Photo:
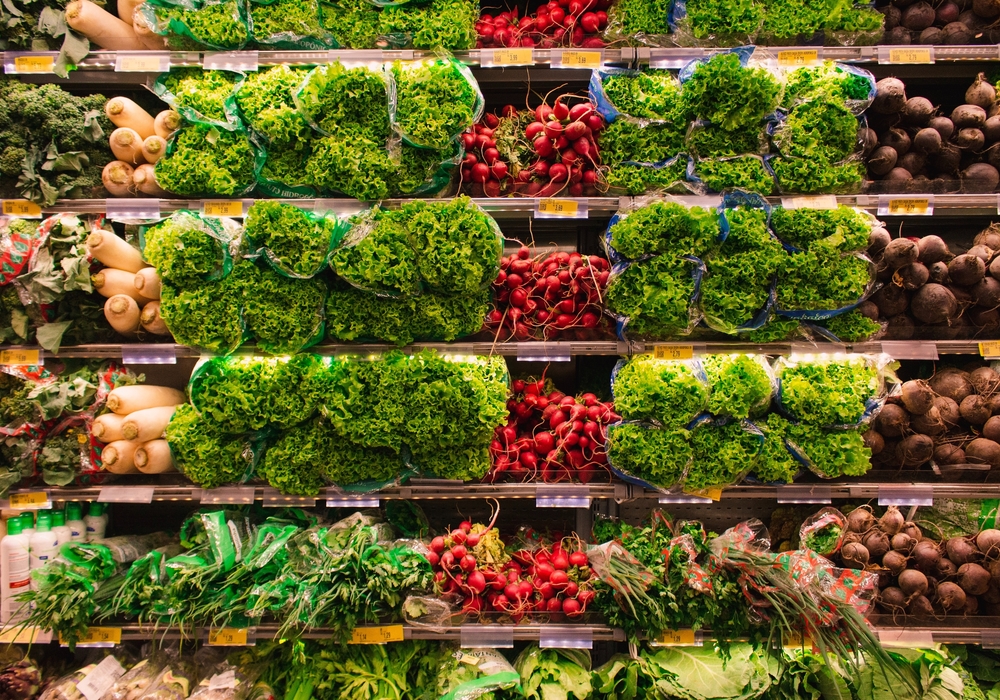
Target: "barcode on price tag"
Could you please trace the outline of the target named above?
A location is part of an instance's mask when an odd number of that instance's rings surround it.
[[[78,691],[88,700],[99,700],[110,688],[114,682],[124,674],[125,670],[114,656],[109,655],[101,662],[77,684]]]
[[[11,365],[42,365],[42,359],[39,349],[21,348],[0,350],[0,365],[10,366]]]
[[[32,509],[36,510],[43,509],[52,509],[52,504],[47,492],[40,492],[16,493],[10,495],[9,500],[11,508],[15,510],[27,510]]]
[[[804,49],[802,50],[787,50],[779,51],[777,57],[778,65],[783,67],[802,66],[810,66],[819,62],[819,51],[816,49]]]
[[[25,200],[3,200],[2,205],[2,212],[4,216],[19,218],[38,219],[42,218],[42,211],[40,206],[36,203]]]
[[[533,52],[532,48],[503,48],[501,49],[482,49],[480,55],[480,62],[482,66],[487,67],[510,66],[531,65],[534,63]]]
[[[248,630],[244,628],[240,629],[236,628],[218,628],[209,631],[208,644],[212,646],[248,646]]]
[[[1000,341],[986,341],[978,343],[980,355],[985,358],[1000,358]]]
[[[680,360],[691,359],[694,353],[693,349],[693,345],[673,344],[666,345],[653,345],[653,355],[656,360]]]
[[[361,627],[353,629],[350,644],[384,644],[394,642],[399,642],[404,640],[404,633],[402,625],[387,625],[383,626]]]

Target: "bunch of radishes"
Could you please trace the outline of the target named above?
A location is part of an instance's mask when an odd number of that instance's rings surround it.
[[[610,274],[610,263],[597,255],[585,256],[579,253],[556,252],[532,257],[529,247],[522,246],[516,254],[502,257],[500,273],[493,285],[495,308],[487,315],[486,328],[501,341],[555,340],[560,339],[591,340],[608,333],[606,318],[602,314],[602,303]]]
[[[599,49],[604,47],[605,43],[598,35],[607,27],[608,19],[606,11],[611,0],[551,0],[546,4],[542,5],[533,13],[520,18],[517,9],[505,10],[494,15],[483,12],[476,24],[477,38],[477,48],[510,47],[536,47],[545,49],[566,46]]]
[[[576,619],[585,613],[595,594],[593,587],[596,576],[591,568],[586,553],[577,549],[569,550],[566,543],[571,540],[559,541],[530,550],[522,549],[512,553],[511,570],[520,570],[520,575],[530,581],[533,591],[538,593],[534,597],[533,611],[549,613],[549,621],[560,622],[565,617]],[[493,606],[509,604],[509,592],[506,587],[503,594],[508,600],[506,604],[498,595],[492,602]]]
[[[502,156],[497,147],[495,132],[500,124],[500,118],[493,114],[487,113],[478,123],[461,135],[465,151],[464,161],[462,167],[462,182],[471,182],[481,187],[485,196],[493,197],[508,193],[515,182],[510,172],[510,165]],[[517,118],[517,109],[512,105],[506,105],[501,112],[504,118]]]
[[[569,396],[557,390],[543,378],[536,381],[515,380],[512,384],[513,395],[508,401],[508,425],[498,427],[490,447],[493,465],[484,480],[493,483],[507,475],[523,481],[539,477],[546,482],[577,481],[587,484],[602,472],[609,474],[605,445],[607,424],[621,420],[610,402],[602,402],[591,392],[577,397]]]

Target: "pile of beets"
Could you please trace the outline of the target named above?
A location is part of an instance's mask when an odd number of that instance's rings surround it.
[[[553,0],[541,6],[533,13],[520,17],[517,8],[501,11],[493,15],[483,12],[476,23],[477,39],[477,48],[516,47],[536,48],[577,47],[595,49],[603,48],[606,44],[599,36],[608,24],[607,10],[611,0]]]
[[[578,397],[569,396],[557,390],[543,378],[536,381],[515,380],[512,384],[513,395],[508,401],[508,425],[498,427],[490,447],[493,465],[483,481],[493,483],[506,477],[525,481],[539,478],[547,483],[576,481],[588,483],[600,475],[610,476],[605,445],[607,425],[620,420],[611,402],[601,402],[594,394],[586,393]]]
[[[523,246],[515,254],[502,257],[500,271],[493,285],[495,308],[487,315],[486,328],[498,341],[591,340],[610,336],[609,320],[602,314],[602,303],[610,274],[610,263],[599,255],[585,256],[579,253],[555,252],[532,257],[530,248]]]

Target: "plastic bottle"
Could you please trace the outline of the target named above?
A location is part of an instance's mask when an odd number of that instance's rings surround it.
[[[57,535],[51,529],[51,516],[46,512],[41,512],[38,517],[35,531],[30,538],[30,569],[34,570],[40,568],[57,555],[59,545]]]
[[[83,520],[81,503],[76,502],[67,503],[66,512],[66,525],[70,531],[70,541],[75,542],[86,542],[86,526]]]
[[[104,509],[104,505],[97,502],[92,502],[89,507],[88,514],[84,519],[86,527],[86,542],[98,542],[104,540],[108,521],[108,517]]]
[[[7,534],[0,542],[0,623],[6,624],[13,618],[21,605],[15,598],[19,594],[27,591],[30,585],[29,537],[22,532],[23,522],[20,516],[7,520]]]
[[[22,532],[30,539],[31,535],[33,535],[35,531],[35,519],[33,515],[30,511],[26,511],[19,516],[22,522]]]
[[[52,513],[52,532],[56,534],[59,546],[71,541],[71,531],[65,522],[65,512],[61,510],[54,510]]]

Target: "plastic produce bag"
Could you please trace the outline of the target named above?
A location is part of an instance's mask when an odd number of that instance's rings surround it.
[[[319,0],[250,0],[249,8],[253,40],[259,47],[271,49],[309,49],[313,50],[337,48],[336,39],[322,26]]]
[[[674,158],[656,163],[647,163],[628,161],[604,167],[602,172],[608,195],[619,195],[638,196],[646,193],[655,194],[702,194],[703,187],[697,183],[688,181],[688,173],[690,166],[690,158],[685,154],[680,154]]]
[[[702,185],[708,192],[721,192],[733,189],[741,189],[767,196],[775,191],[775,177],[767,158],[756,155],[742,155],[728,158],[712,158],[694,161],[689,164],[689,179],[696,184]]]
[[[687,125],[681,109],[681,88],[679,80],[670,71],[658,70],[641,71],[616,68],[605,68],[592,72],[589,84],[590,100],[594,103],[599,114],[610,124],[620,118],[630,119],[641,125],[656,124],[669,124],[681,129]]]
[[[707,408],[710,386],[700,359],[682,360],[659,360],[650,355],[636,355],[628,360],[619,360],[611,375],[611,387],[616,411],[627,421],[650,421],[668,428],[679,428],[687,425]]]
[[[460,142],[455,141],[450,149],[441,151],[416,148],[403,143],[389,154],[395,170],[394,176],[390,178],[390,190],[394,196],[413,197],[443,197],[450,193],[464,155],[464,151]]]
[[[215,354],[230,354],[240,347],[247,338],[246,327],[241,315],[242,301],[238,280],[235,276],[229,275],[215,282],[202,282],[190,288],[182,288],[166,283],[162,284],[160,314],[176,342],[182,344],[203,349]]]
[[[795,458],[816,475],[822,478],[835,478],[843,476],[862,476],[871,469],[871,449],[865,444],[863,436],[864,428],[843,429],[829,429],[800,424],[789,428],[784,439],[789,450]]]
[[[137,8],[147,24],[155,33],[167,37],[168,47],[173,50],[190,50],[202,47],[219,51],[230,51],[244,48],[250,39],[250,22],[245,0],[148,0]]]
[[[887,355],[852,355],[835,354],[780,357],[775,364],[775,373],[780,384],[776,397],[779,410],[795,420],[812,425],[835,428],[851,428],[870,421],[885,400],[887,376],[894,379],[892,359]]]
[[[220,130],[216,127],[200,124],[191,124],[180,129],[169,138],[165,155],[155,165],[155,176],[160,187],[173,194],[192,197],[213,196],[236,197],[248,194],[256,185],[256,174],[260,171],[266,157],[266,151],[256,145],[242,128],[231,130]]]
[[[234,245],[233,231],[225,226],[220,219],[202,216],[195,212],[180,210],[155,225],[139,227],[139,241],[144,260],[150,263],[164,282],[184,287],[193,287],[204,281],[216,281],[229,274],[234,264],[230,250]]]
[[[141,660],[113,683],[100,700],[136,700],[146,693],[155,682],[163,670],[162,657],[154,655],[150,658]]]
[[[602,242],[610,261],[614,264],[630,260],[639,260],[655,255],[686,255],[702,259],[715,249],[722,235],[719,210],[689,205],[684,202],[670,198],[654,197],[639,197],[621,205],[610,221]]]
[[[678,257],[663,255],[646,260],[615,265],[609,278],[606,298],[607,308],[616,322],[616,331],[620,339],[670,339],[690,334],[701,318],[697,303],[705,266],[699,259],[689,256]]]
[[[329,256],[337,246],[347,230],[347,223],[333,214],[317,214],[292,205],[279,202],[259,200],[249,208],[245,219],[244,240],[245,246],[251,255],[264,256],[274,270],[289,278],[306,279],[316,276],[327,266]]]
[[[777,381],[765,355],[734,353],[707,355],[701,357],[701,363],[711,388],[707,409],[712,415],[742,419],[759,416],[767,411],[770,405],[772,396],[777,389]]]
[[[26,267],[30,258],[42,241],[38,224],[30,220],[4,217],[0,217],[0,285],[10,284]]]
[[[714,420],[707,417],[698,421],[691,428],[692,461],[684,480],[685,491],[696,492],[706,489],[720,488],[739,483],[754,467],[764,443],[764,436],[761,430],[749,421],[736,421],[725,419]]]
[[[244,483],[251,478],[262,452],[260,441],[252,437],[227,435],[198,414],[190,403],[177,407],[166,429],[166,436],[176,468],[193,482],[204,488],[213,488],[234,483]]]
[[[483,116],[485,101],[477,82],[468,67],[443,52],[438,58],[407,62],[395,62],[392,69],[396,90],[396,107],[392,122],[405,142],[417,147],[443,150]]]
[[[242,316],[248,332],[255,337],[257,347],[265,352],[275,354],[290,354],[299,352],[319,342],[325,335],[324,312],[327,289],[325,282],[320,278],[306,279],[290,278],[264,264],[244,261],[235,267],[232,275],[238,280],[237,285],[242,294]]]
[[[353,132],[385,147],[391,134],[391,126],[397,96],[392,75],[382,63],[351,62],[337,62],[315,67],[307,74],[293,94],[294,104],[304,118],[323,136],[340,135],[347,137]]]
[[[232,131],[242,126],[238,111],[235,97],[243,82],[245,74],[237,71],[221,70],[204,70],[192,67],[180,67],[158,75],[153,85],[153,92],[188,121],[213,126]]]
[[[692,459],[692,451],[688,441],[689,433],[683,429],[669,429],[654,425],[635,422],[623,422],[608,426],[606,447],[609,465],[615,476],[629,483],[653,490],[665,492],[681,484]]]
[[[844,536],[848,531],[846,518],[837,508],[825,507],[802,522],[799,533],[800,547],[811,549],[828,558],[837,553],[843,543]]]
[[[450,665],[440,675],[446,677],[446,683],[438,689],[445,691],[438,700],[473,700],[484,695],[519,687],[520,675],[500,651],[493,649],[455,649],[445,661]]]

